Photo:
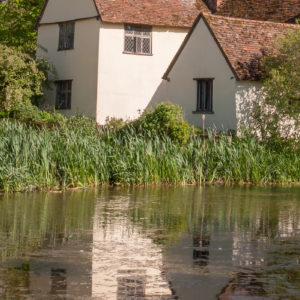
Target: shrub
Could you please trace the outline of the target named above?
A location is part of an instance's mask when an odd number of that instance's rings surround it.
[[[52,112],[41,110],[37,107],[33,105],[26,105],[28,106],[23,106],[23,109],[18,111],[14,111],[12,114],[13,117],[19,120],[26,121],[30,121],[40,123],[58,124],[62,124],[66,122],[66,118],[61,114],[56,112],[55,110]]]
[[[107,117],[106,120],[105,127],[110,130],[114,131],[118,131],[125,127],[125,126],[131,122],[128,121],[124,121],[121,117],[120,119],[113,117]]]
[[[182,107],[169,103],[162,102],[156,106],[154,110],[150,109],[146,110],[145,111],[140,118],[133,122],[133,126],[139,131],[145,131],[153,133],[159,136],[166,135],[170,137],[173,141],[177,141],[181,143],[185,144],[188,140],[192,131],[192,127],[184,120]]]
[[[28,55],[13,49],[0,44],[0,110],[8,112],[23,110],[25,106],[31,105],[31,101],[34,97],[43,95],[42,89],[43,85],[47,78],[45,70],[41,70],[39,63]],[[44,69],[46,63],[42,63]]]

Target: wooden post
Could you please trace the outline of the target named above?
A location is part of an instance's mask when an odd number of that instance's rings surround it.
[[[205,137],[205,121],[206,115],[204,114],[202,114],[202,120],[203,134],[203,141]]]

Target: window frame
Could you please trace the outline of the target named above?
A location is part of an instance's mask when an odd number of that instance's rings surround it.
[[[60,110],[70,110],[72,106],[72,86],[73,80],[57,80],[56,82],[55,80],[56,90],[55,105],[55,109]],[[59,84],[65,84],[70,84],[70,87],[64,89],[64,93],[66,93],[68,98],[66,100],[67,102],[65,106],[63,107],[59,107],[58,104],[59,100],[58,102],[59,93],[61,93],[61,91],[59,91]]]
[[[123,54],[140,55],[148,56],[152,56],[153,55],[152,48],[153,43],[152,40],[152,26],[145,25],[131,24],[124,24],[124,30],[123,49]],[[132,36],[134,39],[139,38],[145,39],[148,38],[150,43],[150,51],[149,53],[141,52],[136,51],[136,49],[133,51],[126,51],[125,49],[126,37],[129,37],[127,36]],[[147,28],[149,31],[149,35],[143,35],[137,36],[134,31],[135,31],[134,28],[140,28],[142,33],[143,32],[142,29]],[[125,31],[127,31],[127,26],[131,26],[132,28],[133,33],[131,34],[129,34]],[[136,47],[136,42],[134,42],[135,44],[135,49]]]
[[[75,21],[70,21],[68,22],[62,22],[58,23],[59,29],[58,46],[58,51],[65,51],[72,50],[74,49],[75,39]],[[72,44],[69,48],[61,47],[61,29],[62,31],[61,27],[67,25],[73,25],[73,37]],[[66,38],[66,36],[63,37]]]
[[[197,114],[214,114],[213,105],[213,90],[214,84],[213,86],[214,78],[194,78],[194,79],[196,82],[197,95],[196,98],[196,110],[192,112],[194,113]],[[205,104],[207,100],[208,99],[201,99],[201,94],[200,90],[201,86],[200,87],[201,82],[209,82],[210,84],[209,92],[210,90],[209,99],[209,108],[205,109]],[[205,97],[208,97],[206,94]]]

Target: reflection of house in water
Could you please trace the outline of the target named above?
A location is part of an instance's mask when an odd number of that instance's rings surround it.
[[[52,267],[51,272],[51,277],[50,275],[51,281],[51,289],[50,294],[55,294],[53,295],[59,294],[61,295],[66,294],[67,290],[66,269],[53,269]]]
[[[293,237],[300,233],[300,218],[298,217],[297,210],[295,210],[292,206],[288,208],[290,209],[281,210],[279,213],[278,230],[278,235],[280,238],[284,238]]]
[[[29,254],[23,259],[11,260],[7,263],[0,265],[0,298],[5,295],[5,299],[13,299],[29,295],[35,299],[113,299],[117,300],[138,299],[173,299],[169,284],[162,276],[162,258],[161,247],[153,243],[152,239],[147,237],[137,224],[133,225],[127,216],[122,216],[122,207],[117,207],[117,203],[113,201],[113,207],[107,217],[105,212],[98,209],[95,214],[93,228],[87,228],[78,235],[74,231],[72,239],[64,239],[63,233],[57,231],[55,240],[46,240],[41,249]],[[121,199],[121,204],[126,206],[128,202]]]
[[[297,264],[299,246],[300,222],[299,211],[291,205],[289,209],[276,209],[272,215],[268,209],[258,208],[248,215],[230,215],[224,208],[224,214],[214,215],[208,206],[202,205],[198,211],[196,205],[191,209],[193,216],[189,225],[189,232],[182,232],[175,241],[163,247],[152,241],[165,240],[163,227],[156,228],[156,224],[149,223],[151,230],[142,229],[141,223],[152,222],[148,217],[142,220],[143,214],[139,214],[136,204],[130,204],[127,198],[118,196],[117,199],[109,198],[97,202],[96,211],[87,216],[91,220],[94,214],[93,221],[87,222],[85,226],[68,229],[62,221],[62,226],[53,226],[54,230],[48,232],[40,248],[33,247],[32,252],[24,251],[27,257],[14,260],[12,254],[9,262],[0,264],[0,298],[9,299],[27,298],[40,299],[113,299],[118,300],[141,299],[174,299],[173,293],[181,299],[196,300],[215,300],[218,293],[221,300],[263,299],[270,289],[278,285],[279,280],[294,286],[298,285]],[[284,263],[284,274],[279,277],[281,267]],[[157,211],[153,211],[155,217],[161,218]],[[131,214],[132,210],[137,214],[134,219]],[[295,275],[290,271],[287,277],[286,270],[294,271]],[[71,221],[76,223],[78,215]],[[274,266],[278,266],[278,270],[274,273]],[[282,251],[282,243],[287,251]],[[269,287],[265,282],[273,282]],[[170,222],[165,224],[170,225],[177,225]],[[7,253],[10,247],[4,249]]]
[[[209,258],[209,250],[210,240],[208,236],[207,237],[203,237],[195,234],[193,237],[193,254],[194,264],[196,265],[203,266],[207,266]]]
[[[232,261],[234,266],[261,266],[264,262],[265,258],[265,252],[268,246],[268,237],[258,237],[254,238],[252,232],[234,232],[233,234],[232,257]]]
[[[137,270],[129,270],[127,271],[120,271],[119,273],[120,277],[117,278],[117,299],[120,300],[124,299],[128,296],[146,297],[146,283],[147,279],[145,271]]]
[[[94,223],[93,242],[93,248],[92,293],[93,297],[101,299],[115,299],[119,300],[132,299],[137,299],[127,297],[138,297],[138,299],[162,299],[172,299],[172,293],[167,282],[162,275],[162,257],[161,248],[157,245],[153,243],[152,239],[145,236],[140,230],[138,226],[133,226],[126,216],[115,215],[110,216],[109,220],[104,225],[101,212],[97,211]]]
[[[275,239],[275,241],[287,239],[295,237],[300,227],[300,220],[298,220],[297,215],[292,208],[290,209],[286,209],[279,212],[277,221],[270,222],[267,218],[262,215],[258,214],[253,223],[251,230],[246,231],[239,229],[237,225],[232,235],[233,242],[232,255],[232,260],[234,265],[247,267],[252,266],[262,266],[265,262],[270,245]]]
[[[47,249],[43,249],[28,256],[23,260],[13,260],[7,263],[0,264],[0,297],[6,295],[6,299],[19,299],[20,296],[36,299],[62,299],[69,298],[71,294],[73,299],[88,299],[91,294],[91,256],[88,249],[84,248],[76,243],[70,242],[69,244],[53,247],[50,251]]]

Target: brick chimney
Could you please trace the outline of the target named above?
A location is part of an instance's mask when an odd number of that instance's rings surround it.
[[[222,3],[226,1],[227,0],[204,0],[204,1],[208,7],[213,13],[217,12],[218,9]]]

